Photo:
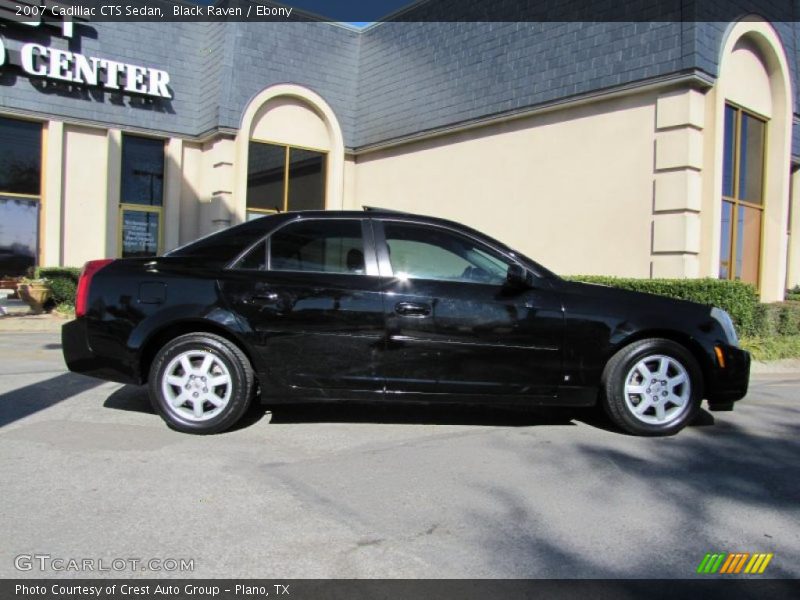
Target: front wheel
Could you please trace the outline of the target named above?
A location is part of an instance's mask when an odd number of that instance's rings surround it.
[[[187,433],[202,434],[218,433],[232,426],[246,412],[253,394],[254,376],[249,360],[237,346],[225,338],[209,333],[194,333],[177,337],[169,342],[157,353],[150,371],[149,390],[151,401],[155,409],[171,428]]]
[[[632,434],[648,436],[673,435],[692,422],[699,410],[702,397],[702,375],[695,359],[686,348],[670,340],[653,338],[639,341],[623,348],[612,357],[603,373],[602,387],[604,408],[609,416],[619,427]]]

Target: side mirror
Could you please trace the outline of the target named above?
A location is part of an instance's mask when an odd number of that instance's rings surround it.
[[[526,269],[516,264],[513,264],[508,267],[506,282],[507,287],[519,289],[529,288],[533,286],[533,274]]]

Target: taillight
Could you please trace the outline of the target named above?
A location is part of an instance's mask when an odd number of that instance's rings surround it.
[[[95,274],[104,267],[113,262],[113,259],[104,259],[86,262],[81,272],[78,283],[76,296],[75,309],[76,317],[84,316],[87,310],[89,293],[91,281]]]

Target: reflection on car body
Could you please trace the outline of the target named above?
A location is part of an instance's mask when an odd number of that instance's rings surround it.
[[[272,403],[312,399],[516,403],[527,405],[590,406],[599,400],[617,425],[633,434],[656,435],[676,433],[693,419],[704,397],[712,410],[728,410],[747,392],[750,358],[739,346],[729,315],[719,309],[684,301],[563,280],[535,262],[475,230],[443,219],[377,210],[362,212],[313,211],[281,214],[256,219],[212,235],[157,258],[88,262],[78,290],[77,319],[63,327],[63,348],[70,369],[114,381],[148,384],[154,406],[171,427],[185,432],[210,433],[225,430],[241,417],[253,397]]]

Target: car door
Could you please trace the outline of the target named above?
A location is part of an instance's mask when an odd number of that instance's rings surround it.
[[[506,285],[508,267],[515,262],[510,257],[471,236],[443,226],[398,219],[377,219],[374,227],[381,271],[384,278],[387,345],[381,371],[386,380],[387,392],[422,392],[488,396],[555,396],[562,370],[563,318],[560,300],[544,279],[535,279],[532,287],[514,288]]]
[[[378,360],[384,343],[384,320],[382,299],[369,219],[301,218],[289,222],[273,232],[239,261],[222,284],[224,293],[231,307],[245,323],[262,364],[266,366],[269,382],[290,391],[316,390],[323,394],[336,389],[383,391],[383,381],[377,373]]]

